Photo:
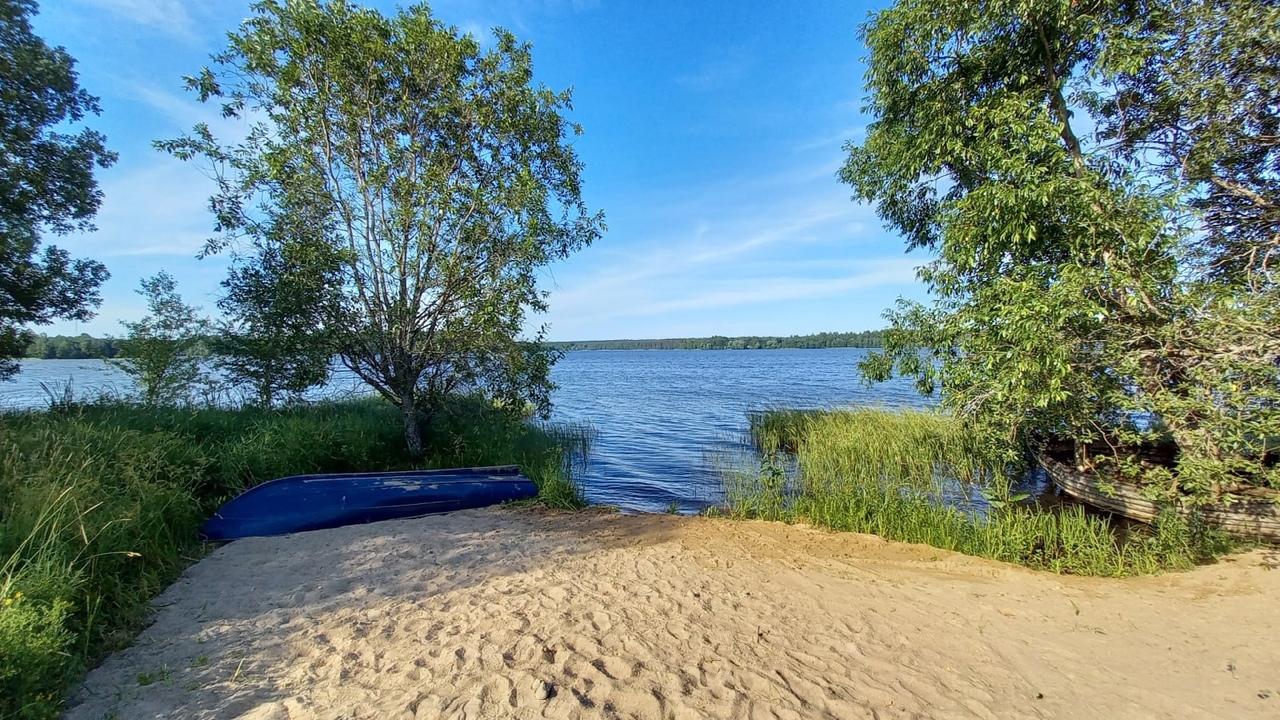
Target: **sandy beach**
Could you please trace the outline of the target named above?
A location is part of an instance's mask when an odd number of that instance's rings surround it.
[[[1280,709],[1280,553],[1256,550],[1192,572],[1122,580],[1056,576],[928,548],[780,524],[675,517],[492,509],[227,544],[191,569],[158,599],[156,619],[132,647],[108,658],[72,696],[71,719],[212,718],[654,718],[1276,718]]]

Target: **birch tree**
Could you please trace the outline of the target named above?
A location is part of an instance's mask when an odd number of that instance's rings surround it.
[[[224,146],[202,125],[180,139],[157,144],[180,158],[205,158],[214,170],[219,189],[211,201],[219,233],[205,249],[217,253],[247,236],[267,234],[285,218],[308,217],[309,242],[321,242],[340,263],[340,311],[330,312],[324,323],[345,366],[402,410],[407,445],[414,455],[423,452],[420,424],[458,393],[482,393],[501,407],[549,409],[551,352],[541,346],[542,330],[521,340],[528,313],[546,310],[546,294],[538,288],[538,269],[592,242],[603,232],[602,214],[590,212],[581,197],[580,164],[571,142],[582,129],[565,118],[571,95],[534,84],[530,46],[497,29],[488,48],[436,20],[425,5],[415,5],[388,16],[339,1],[268,1],[254,5],[254,15],[229,36],[229,47],[188,83],[202,101],[218,103],[226,116],[244,118],[253,125],[245,141]]]

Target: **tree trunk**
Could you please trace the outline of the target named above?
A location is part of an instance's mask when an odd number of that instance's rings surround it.
[[[273,383],[270,377],[261,378],[258,390],[260,406],[265,409],[271,410],[274,405],[274,400]]]
[[[404,434],[409,455],[414,458],[420,458],[423,454],[423,440],[416,405],[411,395],[404,398],[401,403],[404,425]]]

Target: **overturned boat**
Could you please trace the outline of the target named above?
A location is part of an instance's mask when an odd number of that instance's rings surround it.
[[[537,496],[537,486],[521,474],[517,465],[473,468],[291,476],[267,482],[252,488],[224,504],[203,526],[201,536],[209,541],[228,541],[246,537],[277,535],[477,508]]]

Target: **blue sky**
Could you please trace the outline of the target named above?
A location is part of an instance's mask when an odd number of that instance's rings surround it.
[[[861,115],[863,53],[855,32],[873,6],[847,2],[694,2],[579,0],[450,0],[430,3],[439,19],[480,36],[501,25],[532,44],[536,80],[554,89],[574,88],[573,118],[587,131],[575,144],[584,165],[584,198],[592,209],[604,209],[609,230],[595,245],[543,272],[542,286],[551,292],[548,336],[558,340],[722,335],[782,335],[882,327],[881,313],[899,296],[924,297],[913,270],[927,258],[905,254],[901,240],[884,230],[870,207],[851,202],[849,188],[836,181],[844,141],[860,139],[867,119]],[[97,257],[112,271],[97,319],[87,323],[60,323],[39,330],[51,333],[119,334],[121,319],[136,319],[146,312],[135,290],[139,280],[163,268],[175,276],[185,297],[212,312],[227,260],[194,258],[212,227],[205,205],[213,185],[198,169],[150,149],[152,140],[175,137],[200,120],[229,135],[237,132],[182,89],[182,76],[195,73],[248,13],[249,2],[168,0],[45,0],[34,27],[49,43],[65,46],[77,61],[83,87],[101,98],[103,113],[88,124],[105,133],[121,160],[98,177],[105,195],[96,233],[48,239],[78,255]],[[366,2],[392,13],[393,2]]]

